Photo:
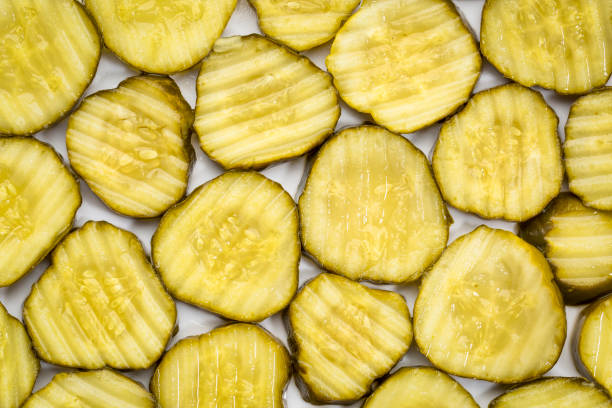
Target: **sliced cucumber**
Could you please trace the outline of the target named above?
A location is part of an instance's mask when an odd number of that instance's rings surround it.
[[[558,289],[553,281],[553,276],[545,259],[538,250],[509,232],[482,226],[453,242],[423,279],[414,309],[415,340],[423,354],[437,367],[451,374],[503,383],[516,383],[539,377],[552,367],[560,355],[566,336],[566,323],[564,306]]]
[[[447,0],[378,0],[364,2],[360,9],[349,19],[337,34],[326,62],[329,72],[334,76],[334,82],[342,97],[349,105],[358,111],[371,114],[377,123],[395,132],[409,133],[427,126],[449,115],[466,102],[479,76],[481,65],[481,59],[475,40],[457,12],[452,2]]]
[[[152,241],[152,253],[154,262],[167,288],[176,298],[214,312],[230,319],[242,321],[259,321],[285,308],[296,292],[298,281],[298,267],[301,251],[298,233],[298,214],[293,200],[280,185],[255,172],[229,172],[198,188],[183,202],[168,212],[162,219]]]
[[[408,308],[402,296],[393,292],[372,289],[337,275],[323,273],[303,287],[289,307],[287,317],[288,330],[297,366],[297,383],[305,400],[317,403],[347,403],[359,399],[369,392],[373,381],[386,374],[408,350],[412,340],[412,330]]]
[[[0,134],[11,135],[30,135],[56,122],[66,115],[83,93],[93,78],[96,71],[101,51],[101,41],[94,25],[79,2],[72,0],[0,0]]]
[[[119,369],[142,369],[150,367],[162,354],[172,334],[176,318],[176,310],[174,302],[166,292],[147,259],[141,245],[136,236],[105,222],[88,222],[81,228],[71,233],[52,253],[52,264],[33,287],[24,305],[24,321],[38,355],[47,362],[63,366],[96,369],[107,366]]]
[[[116,89],[102,91],[87,97],[75,113],[70,116],[66,137],[69,158],[72,166],[85,180],[94,192],[112,209],[122,214],[137,217],[152,217],[159,216],[180,199],[186,191],[192,153],[191,140],[191,131],[194,115],[188,103],[184,100],[176,83],[170,78],[146,75],[126,79]]]
[[[330,76],[318,68],[307,59],[259,35],[222,38],[215,43],[213,52],[203,63],[197,82],[196,118],[194,127],[199,136],[201,146],[205,153],[225,168],[261,168],[272,162],[300,156],[318,145],[333,132],[340,114],[337,95]]]
[[[405,138],[374,126],[362,126],[344,130],[328,141],[318,152],[299,203],[302,238],[304,247],[324,268],[351,278],[396,283],[413,281],[419,278],[424,270],[439,258],[447,242],[450,219],[434,180],[426,157]]]
[[[168,351],[157,368],[151,380],[151,389],[161,408],[237,407],[244,408],[276,408],[283,407],[283,392],[289,379],[291,367],[290,357],[285,347],[263,329],[255,325],[240,323],[218,328],[200,336],[183,339]]]
[[[69,230],[81,202],[79,186],[74,177],[63,164],[61,158],[51,147],[32,138],[0,138],[0,286],[7,286],[15,282],[39,263]]]
[[[538,214],[560,192],[563,176],[560,142],[557,131],[558,120],[554,112],[539,93],[516,84],[507,84],[475,94],[462,111],[444,123],[432,159],[434,172],[443,196],[448,203],[464,211],[472,212],[485,218],[503,218],[510,221],[523,221]]]

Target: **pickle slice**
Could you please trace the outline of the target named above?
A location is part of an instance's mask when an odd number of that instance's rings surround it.
[[[482,61],[475,40],[457,12],[452,2],[447,0],[379,0],[364,2],[360,9],[347,21],[337,34],[326,62],[328,69],[341,96],[349,105],[360,112],[369,113],[377,123],[397,133],[409,133],[427,126],[449,115],[466,102],[479,76]]]
[[[96,71],[101,51],[101,41],[94,25],[80,4],[73,0],[0,0],[0,134],[11,135],[30,135],[56,122],[66,115],[83,93],[93,78]]]
[[[397,293],[369,288],[340,276],[323,273],[305,285],[290,305],[287,316],[288,330],[297,366],[297,383],[305,400],[317,403],[345,403],[357,400],[369,392],[374,380],[386,374],[408,350],[412,340],[412,330],[408,308],[403,297]]]
[[[544,253],[552,267],[556,279],[567,303],[574,304],[585,302],[612,290],[612,213],[594,210],[583,205],[579,199],[568,193],[562,193],[548,205],[542,214],[521,225],[521,237],[539,248]]]
[[[243,408],[274,408],[283,407],[283,393],[290,376],[291,366],[290,357],[285,347],[264,330],[255,325],[239,323],[215,329],[198,337],[183,339],[167,352],[153,375],[150,388],[162,408],[238,407]]]
[[[86,8],[94,18],[102,34],[105,45],[121,59],[130,65],[142,71],[160,74],[167,74],[183,71],[195,65],[207,55],[216,39],[221,35],[236,5],[236,0],[85,0]]]
[[[569,189],[581,198],[587,206],[603,210],[612,210],[612,88],[605,89],[580,98],[572,105],[568,121],[565,128],[566,139],[564,145],[565,161],[569,182]]]
[[[525,86],[539,86],[551,89],[563,94],[578,94],[605,85],[612,71],[612,3],[608,0],[487,0],[482,13],[480,44],[483,55],[505,76]]]
[[[152,254],[155,265],[170,293],[178,299],[198,306],[233,320],[246,321],[259,321],[285,308],[296,292],[298,281],[298,267],[301,251],[298,233],[298,216],[295,204],[287,192],[278,184],[255,172],[229,172],[198,188],[184,201],[165,214],[152,240]]]
[[[102,368],[106,366],[118,369],[142,369],[150,367],[162,354],[172,334],[176,318],[176,310],[174,302],[166,292],[147,259],[139,241],[132,233],[119,229],[108,223],[91,221],[72,233],[52,252],[52,264],[34,285],[24,305],[24,321],[38,355],[47,362],[64,366],[91,369]]]
[[[432,159],[434,174],[446,201],[453,206],[465,211],[474,213],[485,218],[503,218],[510,221],[523,221],[536,215],[560,192],[563,176],[560,142],[557,131],[558,118],[539,93],[516,84],[507,84],[478,93],[471,99],[463,110],[443,124]]]
[[[85,180],[94,192],[112,209],[122,214],[135,217],[152,217],[159,216],[180,199],[186,191],[192,153],[191,140],[191,128],[194,118],[191,108],[183,98],[176,83],[171,78],[146,75],[126,79],[116,89],[102,91],[86,98],[69,120],[66,138],[69,158],[72,166]]]
[[[528,407],[547,408],[608,408],[612,407],[612,402],[609,397],[605,392],[593,384],[581,378],[552,377],[535,381],[511,390],[498,397],[490,403],[489,408],[524,408]]]
[[[0,408],[19,408],[23,402],[30,394],[34,386],[38,373],[40,364],[33,351],[31,342],[21,322],[9,315],[3,305],[0,302]]]
[[[566,323],[564,306],[549,266],[540,252],[510,232],[481,226],[470,233],[459,238],[450,245],[436,264],[423,278],[414,311],[415,340],[423,354],[437,367],[450,374],[502,383],[516,383],[539,377],[552,367],[560,355],[566,336]]]
[[[81,202],[79,185],[73,176],[63,164],[61,158],[51,147],[32,138],[0,138],[0,286],[7,286],[15,282],[39,263],[53,248],[56,244],[69,230]]]
[[[304,51],[320,45],[332,39],[342,24],[359,4],[361,0],[297,0],[293,1],[279,0],[249,0],[257,12],[260,28],[265,34],[286,45],[298,51]]]
[[[363,126],[343,130],[323,146],[316,157],[299,204],[303,246],[324,268],[350,278],[396,283],[413,281],[419,278],[424,270],[438,259],[446,244],[451,221],[434,180],[426,157],[405,138],[374,126]]]
[[[129,378],[106,369],[97,371],[66,373],[58,373],[49,384],[31,396],[22,407],[25,408],[63,408],[68,407],[91,408],[155,408],[155,403],[152,395],[139,384]]]
[[[205,153],[225,168],[261,168],[273,162],[300,156],[318,145],[333,132],[340,115],[337,95],[330,76],[318,68],[307,59],[259,35],[250,35],[243,37],[238,36],[218,39],[212,53],[203,63],[197,82],[196,118],[194,127],[199,137],[201,146]]]

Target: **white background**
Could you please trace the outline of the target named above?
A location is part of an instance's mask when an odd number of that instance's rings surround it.
[[[110,211],[90,190],[81,180],[81,190],[84,201],[76,216],[75,226],[80,226],[89,220],[105,220],[137,234],[148,253],[150,249],[150,239],[158,223],[158,219],[142,221],[120,216]],[[198,308],[177,302],[179,332],[172,340],[171,345],[182,338],[206,332],[223,323],[222,319]],[[124,79],[137,73],[118,60],[109,51],[105,50],[96,76],[85,95],[104,89],[114,88]],[[31,286],[48,266],[48,261],[44,261],[37,268],[11,287],[0,289],[0,300],[12,315],[21,318],[23,302],[29,292]],[[272,166],[261,172],[266,176],[281,183],[288,192],[297,199],[299,185],[304,171],[305,157]],[[259,31],[255,13],[246,0],[239,0],[238,5],[225,31],[223,36],[248,34]],[[567,307],[568,337],[562,356],[557,364],[547,375],[566,376],[578,376],[571,354],[573,331],[581,307]],[[487,221],[450,208],[455,223],[451,227],[450,241],[482,224],[515,231],[516,224],[500,221]],[[194,136],[192,140],[197,157],[189,182],[189,191],[220,174],[222,170],[202,153]],[[490,400],[503,391],[503,387],[487,382],[458,378],[460,382],[470,391],[481,406],[486,407]],[[67,120],[64,120],[48,130],[38,133],[36,137],[51,144],[66,159],[65,133]],[[454,0],[475,33],[479,32],[483,0]],[[563,130],[571,104],[575,98],[557,95],[550,91],[541,90],[549,104],[554,108],[560,119],[560,133],[563,138]],[[438,134],[439,124],[407,136],[412,142],[429,156]],[[191,105],[195,107],[195,83],[199,66],[189,71],[173,76],[181,88],[184,96]],[[475,91],[479,91],[507,82],[494,68],[486,63]],[[366,115],[360,115],[343,104],[338,128],[359,124],[370,119]],[[292,379],[286,392],[287,408],[302,408],[312,406],[303,401]],[[273,333],[286,344],[286,332],[278,315],[265,320],[262,325]],[[424,365],[429,363],[413,344],[409,352],[400,362],[398,366]],[[394,290],[404,295],[412,312],[417,289],[417,285],[403,286],[378,286],[377,287]],[[43,363],[35,391],[47,384],[53,376],[62,369]],[[319,273],[319,269],[309,260],[303,257],[300,266],[300,283],[304,282]],[[324,60],[329,51],[329,43],[306,53],[320,68],[325,69]],[[126,373],[147,387],[152,370]],[[359,407],[361,402],[350,406]]]

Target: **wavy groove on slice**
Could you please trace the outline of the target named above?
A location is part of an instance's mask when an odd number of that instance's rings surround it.
[[[515,383],[539,377],[551,368],[558,359],[566,337],[566,323],[564,306],[558,289],[553,281],[553,276],[545,259],[536,249],[508,231],[496,230],[482,226],[453,242],[423,279],[414,309],[415,340],[423,354],[437,367],[451,374],[501,383]]]
[[[290,357],[285,347],[263,329],[255,325],[239,323],[218,328],[200,336],[183,339],[168,351],[157,368],[151,380],[151,390],[162,408],[205,408],[228,407],[253,408],[283,408],[283,392],[289,379],[291,366]]]
[[[62,373],[56,375],[49,384],[31,396],[22,407],[25,408],[63,408],[68,407],[91,408],[155,408],[155,403],[152,395],[139,384],[129,378],[106,369],[97,371]]]
[[[503,218],[510,221],[523,221],[538,214],[560,191],[563,177],[560,143],[557,132],[558,118],[539,93],[516,84],[507,84],[478,93],[468,103],[464,109],[443,124],[432,159],[435,176],[445,200],[453,206],[465,211],[472,212],[485,218]]]
[[[590,377],[606,388],[609,393],[612,393],[612,297],[608,296],[603,298],[586,309],[582,313],[583,319],[578,334],[577,348],[574,353],[579,367]]]
[[[351,16],[337,34],[326,62],[329,72],[333,75],[335,84],[343,99],[356,110],[371,114],[377,123],[395,132],[408,133],[421,129],[451,114],[467,100],[479,76],[481,65],[481,58],[475,40],[457,12],[452,2],[445,0],[379,0],[365,2],[355,14]]]
[[[24,321],[33,341],[35,350],[42,359],[50,363],[64,366],[91,369],[97,369],[107,366],[118,369],[142,369],[150,367],[162,354],[174,328],[176,317],[176,309],[173,301],[167,293],[149,262],[139,241],[132,233],[117,228],[105,222],[88,222],[81,228],[71,233],[52,253],[52,264],[33,287],[24,305]]]
[[[298,369],[298,384],[305,399],[319,403],[344,403],[359,399],[369,391],[373,381],[387,373],[407,351],[412,341],[412,330],[408,308],[402,296],[392,292],[372,289],[340,276],[325,273],[318,276],[304,286],[290,305],[288,312],[288,328]]]
[[[145,75],[128,78],[115,89],[102,91],[87,97],[76,112],[70,116],[66,137],[69,158],[72,166],[85,180],[96,194],[112,209],[122,214],[137,217],[152,217],[159,216],[184,195],[187,185],[192,153],[191,140],[191,128],[194,116],[189,104],[184,100],[176,83],[170,78]]]

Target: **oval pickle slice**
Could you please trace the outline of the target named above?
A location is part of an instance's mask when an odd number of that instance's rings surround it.
[[[85,0],[86,8],[94,18],[102,34],[105,45],[121,59],[130,65],[142,71],[159,74],[167,74],[183,71],[195,65],[207,55],[216,39],[221,35],[236,5],[237,0]]]
[[[480,44],[483,55],[505,76],[525,86],[539,86],[557,91],[563,94],[578,94],[605,85],[612,71],[612,5],[609,0],[487,0],[482,13]]]
[[[298,214],[292,198],[280,185],[255,172],[229,172],[196,189],[188,198],[165,214],[152,240],[152,254],[155,265],[170,293],[176,298],[203,308],[233,320],[246,321],[259,321],[285,308],[296,292],[298,281],[298,266],[301,250],[298,234]]]
[[[369,392],[373,382],[388,372],[409,349],[412,339],[412,330],[408,307],[403,297],[395,292],[372,289],[340,276],[323,273],[305,285],[292,302],[288,310],[286,323],[297,366],[297,383],[306,401],[324,404],[337,403],[346,403],[357,400]]]
[[[167,352],[152,377],[150,387],[161,408],[194,408],[205,407],[277,408],[283,406],[283,392],[289,379],[291,367],[290,357],[285,347],[267,332],[256,325],[239,323],[218,328],[200,336],[183,339]]]
[[[473,398],[461,385],[448,375],[434,368],[428,367],[412,367],[400,369],[387,379],[363,404],[363,408],[387,408],[391,407],[414,408],[480,408]]]
[[[0,134],[11,135],[30,135],[58,121],[67,114],[83,93],[93,78],[96,71],[101,51],[101,43],[97,30],[80,3],[73,0],[0,0]]]
[[[152,395],[139,384],[127,377],[106,369],[97,371],[65,373],[56,374],[49,384],[31,396],[21,408],[59,408],[72,407],[95,408],[152,408],[156,406]]]
[[[0,138],[0,286],[9,286],[32,269],[44,258],[70,229],[75,215],[81,204],[80,188],[74,177],[64,165],[61,158],[50,146],[32,138]]]
[[[545,259],[539,251],[510,232],[481,226],[470,233],[459,238],[450,245],[439,260],[423,278],[414,309],[415,340],[421,351],[435,366],[450,374],[502,383],[516,383],[539,377],[552,367],[560,355],[566,336],[566,323],[564,306],[558,289],[553,281],[553,276]]]
[[[563,176],[560,142],[557,131],[558,118],[539,93],[516,84],[507,84],[478,93],[468,103],[464,109],[443,124],[432,158],[433,170],[443,196],[448,203],[464,211],[471,212],[485,218],[503,218],[509,221],[523,221],[536,215],[560,192]]]
[[[191,146],[191,131],[194,115],[188,103],[184,100],[176,83],[171,78],[146,75],[125,79],[116,89],[101,91],[87,97],[76,111],[70,116],[66,137],[68,155],[72,166],[85,180],[94,192],[112,209],[122,214],[139,218],[159,216],[185,194],[193,150]]]
[[[351,16],[337,34],[325,63],[333,76],[335,84],[344,101],[358,111],[371,114],[377,123],[397,133],[409,133],[428,126],[449,115],[466,102],[479,76],[481,65],[481,58],[475,40],[457,12],[452,2],[447,0],[379,0],[365,2],[355,14]]]
[[[333,38],[340,27],[360,2],[360,0],[296,0],[292,1],[278,0],[249,0],[257,12],[260,28],[265,34],[286,45],[298,51],[304,51],[323,44]]]
[[[419,278],[424,270],[438,259],[446,244],[451,221],[434,180],[426,157],[405,138],[374,126],[362,126],[344,130],[328,141],[318,152],[299,201],[302,240],[304,248],[326,269],[350,278],[395,283],[414,281]]]
[[[199,137],[201,146],[205,153],[225,168],[261,168],[273,162],[300,156],[318,145],[333,132],[340,114],[337,95],[330,76],[304,57],[259,35],[220,38],[215,44],[213,52],[203,63],[197,81],[197,95],[195,129]]]
[[[31,342],[21,322],[9,315],[4,307],[0,302],[0,391],[0,408],[19,408],[23,402],[30,394],[34,386],[40,367],[39,361],[34,354]]]
[[[176,318],[176,309],[172,298],[167,294],[149,262],[140,243],[135,235],[105,222],[89,222],[70,234],[51,254],[52,264],[34,285],[24,305],[24,322],[32,338],[35,350],[43,360],[53,364],[75,368],[98,369],[106,366],[118,369],[144,369],[150,367],[162,354],[172,334]]]

